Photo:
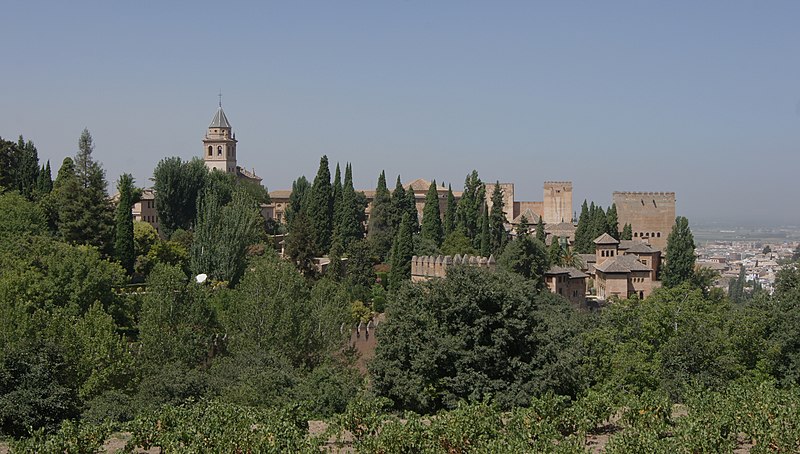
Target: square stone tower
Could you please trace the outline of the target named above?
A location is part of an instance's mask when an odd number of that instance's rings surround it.
[[[503,211],[508,222],[515,218],[514,207],[514,183],[498,183],[503,193]],[[492,197],[496,183],[485,183],[485,199],[488,209],[491,211],[493,205],[492,201]]]
[[[572,196],[573,194],[572,183],[568,181],[545,181],[544,186],[543,211],[543,220],[545,224],[556,224],[564,222],[571,223],[573,215],[572,204]]]
[[[631,225],[633,234],[633,240],[640,240],[648,243],[655,249],[665,252],[666,248],[667,238],[675,222],[676,214],[676,200],[674,192],[613,192],[613,202],[616,206],[620,232],[626,223]]]

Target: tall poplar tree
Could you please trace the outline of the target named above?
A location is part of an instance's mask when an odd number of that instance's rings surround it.
[[[446,208],[444,216],[443,228],[443,232],[444,236],[448,236],[454,231],[456,227],[456,223],[457,203],[451,187],[452,186],[448,185],[447,202]]]
[[[443,238],[443,233],[439,203],[438,190],[435,180],[431,182],[426,197],[425,205],[423,211],[422,227],[421,232],[422,236],[434,242],[437,247],[441,245]]]
[[[393,240],[393,209],[391,195],[386,184],[385,172],[382,171],[379,177],[369,219],[368,238],[375,254],[382,260],[385,260],[391,248]]]
[[[324,155],[320,160],[319,168],[311,188],[311,191],[306,210],[306,213],[314,233],[314,240],[315,250],[317,255],[324,255],[329,251],[331,243],[333,227],[333,204],[331,178],[328,162],[328,158]]]
[[[133,271],[135,257],[133,217],[131,207],[133,203],[134,182],[133,178],[130,174],[124,173],[118,180],[117,187],[119,194],[118,204],[116,209],[114,239],[114,257],[130,275]]]
[[[678,216],[670,234],[667,239],[665,263],[661,274],[662,282],[665,287],[675,287],[684,282],[688,281],[693,277],[696,258],[695,255],[695,245],[692,232],[689,227],[688,219],[682,216]]]
[[[194,225],[197,215],[197,200],[204,190],[208,179],[208,169],[202,159],[196,158],[189,161],[183,161],[178,157],[163,158],[157,165],[153,172],[154,180],[155,204],[162,232],[168,237],[176,230],[180,229],[189,231]]]
[[[408,214],[404,213],[401,219],[400,226],[392,247],[392,255],[390,275],[390,290],[395,291],[401,286],[404,281],[410,280],[411,276],[411,260],[413,256],[413,235],[410,229],[410,222]]]

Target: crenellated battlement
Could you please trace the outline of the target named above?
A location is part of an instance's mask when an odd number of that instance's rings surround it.
[[[546,186],[556,185],[561,186],[565,186],[572,187],[572,182],[570,181],[545,181],[544,184]]]
[[[674,197],[676,192],[643,192],[621,191],[614,191],[613,194],[614,195],[636,196],[670,196]]]
[[[452,266],[467,266],[494,269],[496,268],[496,261],[493,255],[486,257],[456,254],[455,256],[413,256],[411,262],[411,269],[412,281],[421,281],[436,277],[442,278],[446,276],[446,270]]]

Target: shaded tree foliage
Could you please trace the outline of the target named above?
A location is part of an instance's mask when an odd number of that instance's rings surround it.
[[[549,294],[536,291],[532,283],[512,274],[465,267],[455,267],[448,270],[448,278],[429,281],[426,285],[405,285],[387,309],[387,319],[382,325],[382,339],[371,367],[375,392],[391,399],[397,407],[422,412],[432,412],[442,408],[451,408],[463,401],[478,401],[491,396],[503,407],[528,404],[532,396],[549,390],[564,394],[574,394],[578,389],[577,365],[580,355],[578,337],[579,325],[573,311],[561,300]]]

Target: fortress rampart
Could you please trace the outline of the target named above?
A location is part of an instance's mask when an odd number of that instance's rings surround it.
[[[494,256],[484,257],[457,254],[454,256],[413,256],[411,262],[411,273],[413,282],[417,282],[427,280],[434,277],[445,278],[447,268],[460,265],[492,269],[496,269],[496,262]]]

